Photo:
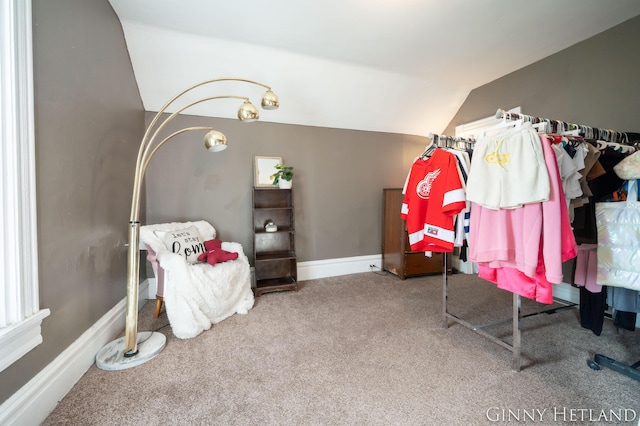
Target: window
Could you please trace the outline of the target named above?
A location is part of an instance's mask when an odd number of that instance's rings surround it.
[[[0,135],[1,139],[0,164],[2,168],[0,175],[0,239],[3,245],[3,252],[0,259],[0,371],[5,369],[36,346],[42,342],[40,327],[42,320],[50,314],[48,309],[41,310],[39,304],[37,256],[34,118],[32,56],[31,0],[6,0],[1,2],[0,19],[0,38],[3,61],[0,66]]]

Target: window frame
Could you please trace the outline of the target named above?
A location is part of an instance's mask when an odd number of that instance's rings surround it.
[[[1,140],[0,161],[2,168],[0,175],[0,236],[3,246],[3,253],[0,257],[0,331],[0,371],[4,370],[42,342],[41,323],[51,312],[47,309],[40,309],[37,250],[36,170],[35,165],[35,136],[32,33],[32,0],[4,0],[0,7],[0,43],[3,59],[0,69],[0,133]]]

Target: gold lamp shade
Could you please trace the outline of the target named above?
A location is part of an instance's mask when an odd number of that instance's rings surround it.
[[[215,130],[211,130],[205,135],[204,140],[205,147],[210,151],[215,152],[224,151],[227,147],[227,140],[226,136],[222,133]]]
[[[251,122],[255,121],[259,119],[259,110],[247,99],[240,107],[237,114],[238,118],[242,121]]]
[[[279,99],[277,95],[272,91],[269,89],[263,96],[261,103],[262,108],[266,110],[271,110],[278,109],[279,105]]]

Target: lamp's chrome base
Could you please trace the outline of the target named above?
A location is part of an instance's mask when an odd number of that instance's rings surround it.
[[[137,334],[137,343],[138,353],[130,357],[124,357],[125,345],[125,336],[111,342],[100,349],[96,356],[96,364],[99,369],[113,371],[127,369],[140,365],[152,359],[160,353],[164,348],[166,344],[166,336],[158,332],[141,332]]]

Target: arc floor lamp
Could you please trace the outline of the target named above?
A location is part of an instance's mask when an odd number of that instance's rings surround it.
[[[96,356],[96,365],[103,370],[120,370],[137,366],[157,356],[165,347],[166,337],[160,332],[137,332],[139,279],[139,235],[140,225],[139,210],[142,184],[147,165],[152,157],[163,144],[175,136],[190,131],[207,131],[203,139],[206,149],[215,152],[221,151],[227,148],[227,140],[224,134],[209,127],[190,127],[179,130],[161,139],[159,135],[165,126],[176,116],[185,110],[197,104],[217,99],[231,98],[244,100],[236,115],[241,121],[248,122],[256,121],[259,117],[259,111],[248,97],[233,95],[224,95],[205,97],[182,106],[163,120],[162,118],[168,107],[188,92],[201,86],[224,81],[237,81],[261,86],[267,89],[261,100],[261,107],[267,111],[279,108],[279,99],[269,86],[252,80],[237,78],[218,78],[204,81],[189,87],[171,98],[157,113],[147,128],[141,142],[136,162],[128,236],[128,258],[126,303],[125,336],[115,340],[102,347]]]

